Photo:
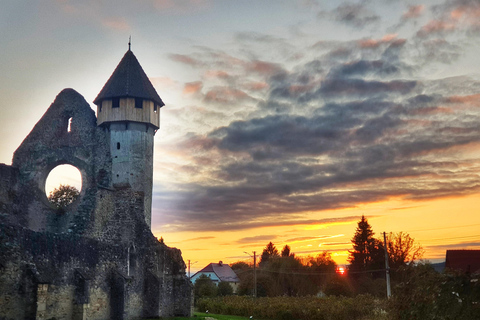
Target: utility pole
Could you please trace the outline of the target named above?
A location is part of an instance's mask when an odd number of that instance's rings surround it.
[[[386,275],[387,293],[387,298],[390,298],[391,296],[390,274],[390,271],[388,257],[388,251],[386,237],[386,232],[383,232],[384,238],[384,243],[385,259]]]
[[[253,251],[253,257],[254,263],[253,262],[254,276],[254,286],[253,295],[255,299],[257,296],[257,283],[256,266],[256,251]],[[246,252],[243,253],[245,253],[251,256],[252,256],[250,253]]]
[[[190,280],[190,271],[191,263],[192,265],[194,264],[198,262],[199,261],[196,261],[192,263],[191,262],[191,260],[188,260],[188,277]]]
[[[254,298],[258,297],[257,296],[257,284],[256,267],[256,251],[252,252],[254,253]]]

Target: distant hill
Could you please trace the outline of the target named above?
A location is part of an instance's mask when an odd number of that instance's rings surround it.
[[[437,263],[432,263],[431,266],[436,270],[434,271],[440,272],[440,273],[444,271],[445,267],[445,261]]]

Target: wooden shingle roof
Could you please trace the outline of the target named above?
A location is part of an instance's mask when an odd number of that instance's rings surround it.
[[[148,78],[137,59],[131,50],[128,50],[94,101],[97,106],[102,100],[107,99],[127,97],[140,98],[152,101],[160,107],[165,105]]]

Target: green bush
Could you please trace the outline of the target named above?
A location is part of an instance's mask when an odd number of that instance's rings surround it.
[[[208,311],[213,313],[226,314],[264,319],[281,320],[341,320],[346,319],[350,320],[383,319],[375,316],[379,313],[379,310],[383,310],[382,300],[378,300],[369,295],[360,295],[354,298],[344,297],[331,297],[321,298],[309,296],[307,297],[265,297],[254,299],[250,297],[240,296],[231,296],[199,299],[197,303],[197,307],[200,312]]]
[[[218,295],[221,296],[225,296],[232,295],[233,293],[233,289],[229,282],[221,281],[218,285]]]
[[[402,270],[400,282],[394,287],[392,299],[389,301],[391,318],[395,320],[461,320],[480,319],[480,284],[479,277],[466,274],[456,273],[446,273],[442,274],[438,273],[428,264],[418,264],[420,265],[406,267]]]
[[[205,275],[202,274],[196,281],[194,285],[194,294],[195,300],[196,302],[199,298],[206,297],[213,297],[217,296],[218,290],[217,286],[216,286],[210,278]]]

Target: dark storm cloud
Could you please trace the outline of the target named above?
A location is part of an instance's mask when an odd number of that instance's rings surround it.
[[[402,80],[388,81],[378,81],[359,79],[354,79],[335,78],[331,79],[328,79],[323,82],[319,92],[326,96],[339,95],[363,96],[370,97],[381,94],[393,92],[403,94],[409,93],[416,85],[416,81],[406,81]]]
[[[420,59],[421,59],[427,63],[431,63],[436,61],[448,64],[454,62],[461,56],[462,52],[460,47],[443,39],[434,39],[430,40],[426,40],[422,41],[418,49],[421,53]]]
[[[329,12],[320,12],[319,15],[320,18],[330,17],[337,21],[344,23],[353,27],[363,27],[367,25],[371,24],[380,20],[380,17],[373,12],[368,9],[364,4],[360,3],[343,3],[333,10]]]
[[[218,78],[225,84],[208,87],[204,82],[202,91],[207,92],[204,102],[215,103],[232,112],[243,112],[240,120],[230,121],[205,133],[191,133],[176,147],[187,150],[196,174],[208,175],[208,182],[177,184],[175,192],[154,195],[162,204],[162,214],[170,230],[203,231],[243,230],[271,226],[291,226],[303,224],[325,224],[327,220],[307,219],[300,214],[330,209],[353,207],[360,203],[387,200],[392,197],[408,199],[430,199],[452,195],[467,195],[480,190],[480,180],[474,172],[480,168],[476,161],[456,156],[480,142],[480,98],[480,82],[467,77],[426,80],[415,80],[414,73],[428,60],[447,63],[456,49],[448,43],[425,42],[412,57],[411,44],[405,39],[398,39],[396,35],[388,35],[380,39],[365,39],[343,42],[323,42],[310,47],[312,57],[301,61],[289,68],[285,64],[263,60],[254,55],[241,59],[219,52],[209,51],[195,64],[197,68],[213,69],[231,75],[230,79]],[[278,41],[259,35],[247,35],[242,41]],[[248,75],[251,86],[238,86],[243,75]],[[346,53],[340,58],[335,55],[341,51]]]
[[[261,236],[245,237],[240,239],[236,241],[235,242],[235,243],[239,244],[243,244],[262,243],[268,241],[268,242],[273,240],[277,238],[279,236],[277,235],[259,235]]]
[[[240,102],[243,100],[253,99],[247,94],[241,90],[235,89],[228,87],[215,87],[210,90],[206,93],[204,97],[204,101],[208,103],[218,103],[223,104],[227,103],[231,104]]]
[[[208,236],[206,237],[201,237],[193,238],[185,240],[181,240],[184,242],[192,241],[205,240],[214,239],[216,238],[212,236]]]
[[[399,68],[396,66],[387,62],[380,60],[371,61],[365,60],[360,60],[345,64],[344,64],[332,70],[332,73],[336,76],[352,77],[353,76],[361,76],[373,74],[382,76],[394,74],[399,72]]]
[[[330,116],[320,116],[309,118],[300,116],[296,117],[284,115],[282,116],[269,116],[259,119],[253,119],[249,121],[239,121],[231,123],[228,127],[219,128],[210,133],[210,138],[219,139],[218,148],[233,151],[241,151],[243,150],[252,154],[260,150],[266,152],[270,151],[275,153],[276,148],[283,153],[307,154],[321,154],[330,150],[334,147],[337,142],[336,138],[341,139],[341,134],[352,125],[354,125],[355,120],[345,122]]]

